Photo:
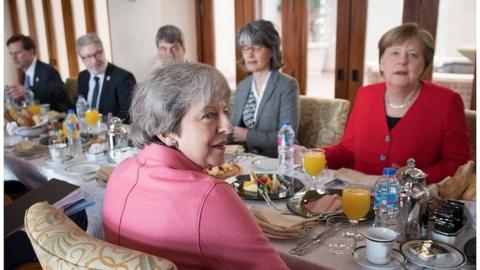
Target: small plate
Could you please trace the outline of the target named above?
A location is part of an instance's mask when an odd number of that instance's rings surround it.
[[[434,258],[428,261],[425,261],[421,259],[415,254],[410,250],[410,245],[414,243],[421,243],[427,240],[412,240],[402,244],[400,247],[401,252],[406,256],[409,261],[417,265],[433,269],[456,269],[461,266],[465,263],[465,256],[461,251],[454,247],[450,245],[444,243],[433,241],[437,244],[441,246],[446,249],[449,253],[442,258],[438,259]]]
[[[66,167],[65,170],[66,172],[73,175],[86,175],[94,173],[100,169],[101,165],[95,163],[91,163],[81,162],[83,163],[79,163]]]
[[[260,159],[256,159],[251,162],[252,166],[257,170],[268,171],[276,171],[277,169],[278,163],[278,159],[272,158],[258,158]]]
[[[289,176],[279,176],[277,173],[277,177],[281,184],[285,186],[286,190],[273,194],[270,193],[269,196],[272,200],[286,198],[291,196],[300,191],[304,189],[304,185],[299,179],[293,178]],[[253,192],[243,191],[243,185],[244,181],[250,181],[250,175],[241,175],[236,177],[234,182],[230,184],[234,187],[241,198],[249,200],[264,200],[259,194]],[[260,177],[264,174],[262,173],[257,173],[257,176]],[[271,178],[273,174],[265,174],[266,175]]]
[[[301,210],[300,204],[306,192],[307,191],[298,192],[288,199],[286,204],[288,209],[294,214],[304,217],[308,218],[314,216],[322,216],[326,215],[327,217],[330,213],[312,214],[308,212],[305,212]],[[330,189],[318,188],[317,190],[318,197],[310,201],[314,201],[319,199],[328,194],[336,194],[340,196],[342,195],[342,189]],[[371,205],[369,210],[365,217],[359,220],[361,221],[373,219],[376,216],[373,210],[373,206]],[[339,212],[335,211],[331,213],[335,213]]]
[[[395,249],[392,250],[392,258],[390,262],[382,265],[374,264],[368,261],[366,257],[366,246],[362,246],[355,249],[352,254],[354,260],[360,265],[365,267],[369,269],[377,269],[381,270],[396,269],[402,268],[406,263],[406,259],[405,257],[399,250]]]
[[[50,156],[48,159],[47,157],[46,161],[48,164],[55,165],[59,165],[68,163],[73,160],[73,156],[69,155],[67,156],[66,156],[65,160],[61,161],[53,161]]]

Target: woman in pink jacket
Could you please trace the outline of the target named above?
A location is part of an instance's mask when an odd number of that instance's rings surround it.
[[[181,269],[287,269],[286,265],[264,236],[256,221],[231,187],[226,182],[212,178],[204,173],[204,168],[223,163],[227,135],[233,131],[229,120],[228,105],[230,90],[224,77],[214,68],[203,64],[186,62],[169,65],[155,71],[147,80],[137,85],[133,95],[131,110],[132,127],[131,136],[135,145],[141,149],[138,155],[123,162],[116,168],[109,180],[104,201],[104,227],[106,240],[112,243],[153,254],[171,260]]]

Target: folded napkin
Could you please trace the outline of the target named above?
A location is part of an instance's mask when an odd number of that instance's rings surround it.
[[[265,208],[257,209],[252,207],[251,211],[259,225],[267,236],[275,238],[281,238],[285,239],[302,237],[304,235],[317,224],[317,218],[305,218],[298,216],[283,214],[273,209]]]
[[[368,175],[355,170],[350,169],[346,168],[341,168],[335,172],[334,177],[348,183],[357,184],[359,184],[370,187],[373,187],[375,183],[380,177],[379,175]]]
[[[106,183],[108,180],[110,176],[113,172],[115,168],[116,167],[110,166],[102,166],[96,173],[96,177],[98,181]]]
[[[233,145],[226,145],[225,148],[225,154],[232,155],[240,154],[246,151],[242,145],[235,144],[231,144]]]

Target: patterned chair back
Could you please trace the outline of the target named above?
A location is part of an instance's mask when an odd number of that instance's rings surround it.
[[[467,125],[469,129],[470,133],[470,138],[472,150],[473,160],[476,165],[476,111],[467,109],[466,111],[465,109],[465,114]]]
[[[66,83],[65,83],[67,90],[67,94],[71,101],[73,105],[74,104],[76,103],[77,95],[77,87],[78,89],[77,83],[77,79],[76,77],[66,78]]]
[[[165,259],[145,253],[111,244],[88,235],[60,211],[44,201],[33,205],[26,211],[25,218],[25,230],[31,242],[38,259],[41,264],[43,269],[133,269],[154,269],[159,270],[164,269],[173,270],[177,269],[173,263]]]
[[[297,139],[300,145],[310,148],[330,146],[338,143],[342,137],[343,133],[349,113],[350,107],[350,103],[348,100],[340,99],[328,99],[304,96],[300,96],[300,122]]]

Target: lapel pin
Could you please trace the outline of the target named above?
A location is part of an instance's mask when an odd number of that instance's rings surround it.
[[[110,81],[110,76],[107,76],[106,79],[106,81]]]
[[[39,77],[36,77],[35,80],[35,82],[39,82]]]

